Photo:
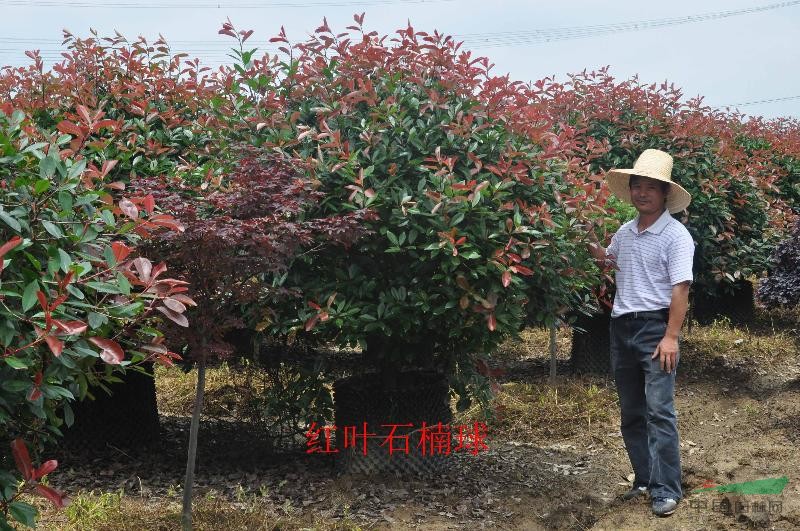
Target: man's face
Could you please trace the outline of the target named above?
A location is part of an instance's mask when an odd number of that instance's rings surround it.
[[[635,176],[631,176],[630,183],[631,201],[640,214],[654,214],[663,212],[667,193],[663,190],[661,181],[647,177]]]

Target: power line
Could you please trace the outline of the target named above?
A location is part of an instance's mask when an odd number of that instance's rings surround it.
[[[686,24],[716,20],[790,7],[800,4],[800,0],[795,0],[736,10],[719,11],[686,16],[660,19],[652,19],[596,25],[548,28],[520,31],[453,34],[454,39],[463,40],[466,45],[484,48],[542,43],[600,36],[622,32],[642,31]],[[409,4],[439,2],[451,2],[455,0],[349,0],[337,2],[298,3],[252,4],[229,4],[239,6],[264,8],[288,6],[297,7],[339,6],[350,5]],[[148,6],[179,7],[175,4],[130,4],[122,2],[108,2],[104,4],[90,4],[78,1],[65,4],[76,7],[120,7],[143,8]],[[57,45],[61,42],[56,39],[42,39],[26,37],[0,37],[0,44],[30,44]],[[169,43],[174,44],[218,46],[230,46],[227,42],[204,40],[176,40]],[[0,5],[32,5],[36,6],[54,3],[49,0],[0,0]],[[211,7],[211,4],[183,4],[183,7]],[[51,49],[42,51],[59,51]],[[65,5],[63,1],[57,5]],[[215,4],[222,6],[227,4]]]
[[[103,8],[126,9],[255,9],[300,8],[395,5],[418,4],[452,2],[456,0],[339,0],[316,2],[236,2],[198,2],[194,0],[187,2],[124,2],[116,1],[96,3],[77,0],[73,1],[39,0],[0,0],[0,6],[23,7],[48,7],[89,8],[96,9]]]
[[[800,4],[800,0],[794,0],[742,9],[703,13],[701,14],[660,19],[654,19],[588,26],[567,27],[511,32],[489,33],[478,33],[454,35],[454,38],[463,39],[466,44],[472,44],[484,48],[488,48],[526,44],[535,44],[592,37],[624,32],[640,31],[729,18],[795,6]]]
[[[800,99],[800,95],[796,95],[792,96],[781,97],[761,100],[751,101],[742,103],[720,106],[723,107],[739,107],[770,103],[786,101],[795,100]]]
[[[463,40],[466,46],[477,48],[488,48],[529,44],[540,44],[548,42],[587,38],[622,32],[642,31],[691,23],[722,19],[794,6],[800,4],[800,0],[794,0],[742,9],[713,12],[687,16],[596,25],[537,29],[525,31],[454,34],[455,40]],[[203,55],[209,59],[219,59],[228,56],[232,42],[203,40],[176,40],[169,43],[187,46],[186,53]],[[6,37],[0,37],[0,45],[43,45],[40,50],[43,59],[60,59],[64,49],[45,47],[59,45],[60,41],[56,39],[45,39],[26,37]],[[291,3],[296,7],[306,7],[322,5],[354,5],[358,3],[368,3],[361,0],[349,0],[345,2]],[[371,4],[442,2],[447,2],[455,0],[373,0]],[[51,0],[30,0],[26,3],[19,0],[0,0],[0,5],[45,5]],[[122,2],[107,2],[104,6],[126,5],[140,7],[159,5],[169,8],[168,4],[129,4]],[[0,57],[12,55],[21,56],[23,51],[10,48],[0,48]],[[260,7],[289,5],[285,2],[277,4],[259,4]],[[265,51],[275,51],[277,47],[268,45],[261,48]],[[69,5],[88,4],[87,2],[73,1]],[[192,4],[196,7],[203,7],[211,4]],[[192,49],[193,44],[203,48]],[[251,5],[240,3],[236,5]]]

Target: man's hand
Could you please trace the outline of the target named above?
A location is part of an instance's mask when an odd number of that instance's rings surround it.
[[[667,336],[665,336],[659,343],[651,357],[651,359],[659,358],[660,363],[662,370],[669,373],[677,366],[678,343],[677,339]]]
[[[606,255],[606,250],[600,243],[594,231],[594,222],[588,222],[583,225],[589,240],[587,244],[587,248],[590,254],[596,261],[601,268],[604,265],[609,265],[616,269],[616,257],[613,255]]]

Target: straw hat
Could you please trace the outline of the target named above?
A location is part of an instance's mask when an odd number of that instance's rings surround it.
[[[629,185],[630,176],[635,175],[647,177],[670,183],[670,189],[667,199],[666,206],[671,214],[685,210],[691,202],[691,196],[683,187],[672,181],[671,176],[673,164],[673,158],[667,153],[654,149],[646,149],[637,159],[632,169],[613,169],[607,172],[605,177],[609,190],[622,200],[632,204]]]

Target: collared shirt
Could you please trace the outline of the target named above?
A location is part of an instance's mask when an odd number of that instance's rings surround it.
[[[639,216],[621,226],[612,239],[605,253],[616,256],[616,293],[612,310],[612,318],[634,311],[652,311],[667,308],[671,305],[672,286],[685,281],[693,281],[692,266],[695,245],[691,236],[685,226],[666,211],[649,227],[639,233],[638,226]]]

